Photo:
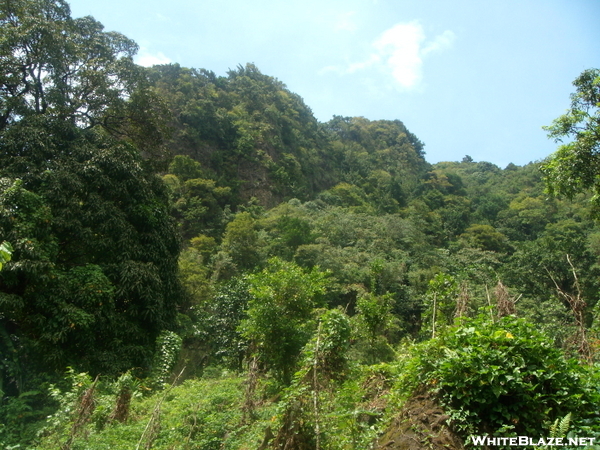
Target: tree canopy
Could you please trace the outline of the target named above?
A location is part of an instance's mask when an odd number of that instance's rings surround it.
[[[150,128],[155,118],[136,110],[143,95],[143,71],[131,61],[137,46],[119,33],[106,33],[94,18],[71,19],[68,5],[63,0],[3,1],[1,16],[0,59],[2,65],[0,83],[0,236],[14,247],[13,257],[0,274],[0,327],[7,338],[1,341],[5,351],[18,351],[21,357],[2,373],[16,390],[22,388],[24,374],[31,378],[38,370],[63,369],[69,364],[93,372],[118,373],[134,366],[146,367],[151,359],[154,337],[173,324],[179,297],[177,270],[179,241],[174,220],[170,217],[166,187],[141,155],[149,149],[131,131],[143,123]]]
[[[600,172],[600,69],[587,69],[573,83],[577,91],[571,95],[571,106],[567,113],[554,120],[551,126],[545,127],[549,137],[562,144],[556,152],[545,163],[542,168],[550,192],[573,198],[575,194],[591,189],[594,194],[593,201],[596,207],[600,207],[600,184],[598,176]],[[562,142],[567,139],[573,139],[569,142]]]

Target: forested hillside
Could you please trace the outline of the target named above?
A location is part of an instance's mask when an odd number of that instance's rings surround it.
[[[320,123],[300,96],[250,63],[220,75],[174,64],[142,68],[132,62],[138,46],[120,33],[108,32],[91,17],[74,19],[64,0],[4,1],[0,10],[0,448],[4,449],[342,449],[473,448],[472,435],[550,437],[600,438],[600,305],[600,228],[597,221],[600,71],[588,69],[576,80],[571,110],[547,128],[550,138],[569,140],[545,161],[504,168],[466,156],[460,162],[427,163],[425,146],[402,122],[338,116]]]

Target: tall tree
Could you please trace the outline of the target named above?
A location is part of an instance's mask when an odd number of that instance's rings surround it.
[[[565,114],[554,120],[551,126],[545,127],[549,137],[562,144],[559,148],[546,162],[542,167],[548,188],[551,193],[561,194],[571,198],[576,194],[591,188],[595,194],[593,200],[596,207],[600,207],[600,149],[600,69],[588,69],[583,72],[573,83],[577,91],[571,95],[571,107]],[[569,142],[563,143],[563,139],[573,139]]]
[[[154,174],[142,154],[149,149],[138,135],[160,134],[153,113],[139,108],[145,101],[143,72],[131,61],[137,45],[118,33],[106,33],[94,18],[71,19],[68,5],[62,0],[3,0],[0,15],[0,241],[5,240],[14,246],[13,258],[0,275],[0,333],[14,336],[0,345],[17,345],[21,364],[31,368],[32,361],[44,361],[38,370],[62,369],[69,364],[83,370],[108,373],[146,365],[153,350],[153,341],[160,331],[172,325],[180,293],[176,271],[179,243],[174,222],[168,215],[168,196],[162,180]],[[16,369],[2,374],[17,390],[21,388]]]
[[[4,128],[33,113],[40,114],[48,112],[62,120],[68,120],[79,125],[89,127],[111,119],[106,113],[109,109],[125,103],[125,96],[132,94],[136,80],[129,75],[137,70],[131,58],[137,50],[136,44],[119,33],[105,33],[101,24],[90,17],[71,19],[69,5],[63,0],[3,0],[0,18],[2,37],[0,44],[1,64],[0,111],[0,126]]]
[[[263,271],[249,276],[251,298],[248,303],[247,318],[242,321],[240,327],[242,334],[250,343],[250,347],[256,351],[257,355],[264,365],[273,370],[280,381],[289,384],[302,348],[308,341],[316,326],[312,318],[314,309],[323,304],[322,297],[328,286],[327,273],[321,272],[316,268],[306,272],[294,263],[284,261],[274,257]]]
[[[143,151],[158,156],[157,150],[162,142],[165,128],[160,125],[165,111],[159,98],[147,87],[145,70],[132,61],[138,45],[118,32],[103,32],[103,25],[91,17],[71,18],[69,5],[63,0],[0,0],[0,132],[30,116],[43,115],[53,120],[74,125],[80,128],[91,128],[100,125],[112,134],[144,146]]]

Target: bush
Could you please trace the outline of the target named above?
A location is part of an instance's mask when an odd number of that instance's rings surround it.
[[[584,370],[573,360],[567,360],[561,351],[554,347],[549,339],[537,331],[532,324],[512,316],[507,316],[495,323],[480,318],[465,321],[461,326],[450,328],[439,338],[428,343],[420,350],[424,381],[437,392],[458,430],[464,433],[480,433],[508,435],[515,434],[534,436],[543,435],[550,423],[572,411],[574,417],[583,419],[592,411],[590,395],[581,378]]]

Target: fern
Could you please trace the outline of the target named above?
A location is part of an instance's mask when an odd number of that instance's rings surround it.
[[[551,438],[559,438],[566,437],[570,427],[571,423],[571,412],[565,415],[562,419],[556,419],[554,423],[550,426],[549,430]],[[535,447],[535,450],[541,450],[549,448],[549,447],[545,445],[541,447]]]
[[[561,419],[557,419],[554,423],[550,428],[550,436],[556,438],[561,437],[565,437],[570,427],[571,419],[571,413],[569,413]]]

